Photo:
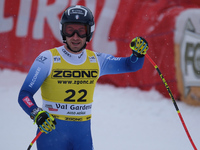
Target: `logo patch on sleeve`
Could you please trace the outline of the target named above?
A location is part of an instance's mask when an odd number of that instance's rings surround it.
[[[27,96],[22,99],[23,101],[29,108],[34,105],[28,96]]]

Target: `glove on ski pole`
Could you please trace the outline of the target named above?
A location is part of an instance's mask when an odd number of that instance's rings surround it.
[[[149,47],[148,48],[148,43],[144,38],[140,37],[137,37],[133,39],[130,44],[130,48],[131,48],[133,52],[133,56],[134,55],[137,57],[143,57],[146,53]]]
[[[42,133],[43,132],[46,133],[46,134],[50,132],[55,129],[56,122],[52,115],[45,111],[44,112],[41,108],[37,108],[33,110],[31,114],[31,117],[38,126],[38,127]]]

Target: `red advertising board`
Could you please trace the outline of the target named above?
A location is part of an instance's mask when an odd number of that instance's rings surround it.
[[[159,1],[153,0],[146,0],[144,1],[138,0],[64,0],[0,0],[0,7],[0,68],[5,68],[16,69],[27,73],[31,65],[39,53],[45,50],[62,45],[62,43],[59,28],[59,21],[62,13],[68,6],[77,4],[84,5],[90,8],[95,17],[95,30],[92,41],[88,44],[87,48],[96,51],[111,54],[115,56],[122,57],[130,56],[131,52],[129,44],[132,39],[137,36],[142,36],[148,41],[150,49],[149,49],[148,53],[157,64],[162,72],[170,87],[175,98],[179,100],[180,96],[177,86],[174,51],[174,37],[176,17],[183,11],[189,8],[198,8],[200,3],[195,1],[181,0],[170,0],[172,1],[164,0]],[[143,67],[140,71],[133,73],[129,73],[117,75],[107,75],[100,78],[98,82],[101,83],[108,83],[117,86],[128,87],[126,86],[137,87],[143,90],[150,90],[151,88],[155,88],[164,95],[168,97],[168,93],[165,88],[159,76],[154,68],[146,59]]]

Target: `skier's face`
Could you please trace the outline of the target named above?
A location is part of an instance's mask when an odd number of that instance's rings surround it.
[[[73,51],[77,51],[77,52],[85,45],[86,41],[86,35],[87,29],[86,31],[86,26],[82,24],[68,24],[65,28],[65,35],[67,35],[66,37],[66,41],[68,45]]]

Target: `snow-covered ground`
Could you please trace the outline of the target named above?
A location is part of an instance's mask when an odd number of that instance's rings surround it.
[[[95,150],[191,150],[193,149],[190,143],[179,118],[171,100],[163,97],[163,96],[153,89],[150,91],[142,91],[137,88],[117,88],[110,85],[103,85],[97,84],[94,96],[92,123],[92,131]],[[26,150],[28,146],[35,136],[36,127],[30,118],[26,115],[18,104],[17,100],[19,91],[27,74],[16,71],[6,70],[0,70],[0,97],[1,101],[0,110],[1,117],[0,130],[0,150]],[[189,106],[182,102],[177,102],[181,113],[193,140],[196,146],[200,149],[200,107]],[[40,91],[38,91],[35,97],[39,106],[41,106],[41,102]],[[36,150],[36,147],[34,143],[32,150]]]

